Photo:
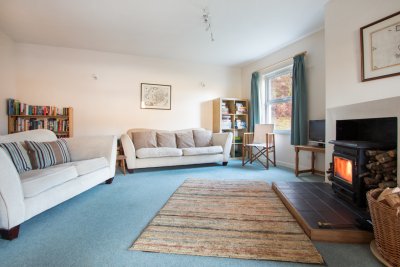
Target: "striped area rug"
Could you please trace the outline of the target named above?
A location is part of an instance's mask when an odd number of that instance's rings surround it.
[[[166,253],[224,257],[246,259],[269,260],[323,264],[323,259],[296,221],[267,183],[260,181],[230,180],[220,180],[188,179],[181,185],[133,244],[131,250]]]

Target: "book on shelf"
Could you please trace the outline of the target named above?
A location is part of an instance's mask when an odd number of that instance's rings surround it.
[[[247,114],[247,107],[244,106],[243,103],[236,103],[236,114]]]
[[[15,122],[13,131],[18,132],[39,129],[47,129],[56,132],[68,132],[69,130],[69,126],[68,119],[50,118],[28,118],[18,117]]]
[[[45,106],[29,105],[25,103],[21,103],[19,100],[13,99],[9,98],[11,99],[7,99],[7,115],[10,116],[20,115],[45,116],[68,116],[69,110],[69,108],[60,108],[53,106]]]

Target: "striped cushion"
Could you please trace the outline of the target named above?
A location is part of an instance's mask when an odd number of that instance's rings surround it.
[[[31,170],[32,168],[29,158],[25,150],[22,146],[22,145],[16,142],[13,142],[9,143],[0,143],[0,148],[2,148],[10,157],[18,172],[19,173],[23,173],[23,172]]]
[[[28,150],[28,154],[31,161],[32,167],[34,169],[42,169],[54,165],[66,163],[71,161],[70,155],[65,139],[58,139],[57,141],[49,142],[41,142],[25,141]]]

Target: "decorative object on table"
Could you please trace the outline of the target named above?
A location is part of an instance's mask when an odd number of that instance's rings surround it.
[[[285,261],[320,264],[324,263],[322,257],[302,229],[267,183],[263,181],[247,180],[221,180],[187,179],[175,192],[168,201],[133,244],[131,250],[154,252],[247,259]]]
[[[361,28],[360,27],[361,47],[361,52],[362,82],[366,81],[400,75],[400,11],[369,24]]]
[[[141,103],[140,107],[143,109],[154,109],[171,110],[171,85],[150,84],[146,83],[141,83]]]
[[[371,244],[371,249],[374,255],[380,260],[382,258],[392,266],[400,266],[400,187],[394,188],[378,189],[367,191],[367,198],[373,224],[375,240]]]

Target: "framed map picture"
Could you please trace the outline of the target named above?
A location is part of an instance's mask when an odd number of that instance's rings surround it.
[[[141,83],[141,109],[154,109],[171,110],[171,85],[150,84],[146,83]]]
[[[365,26],[360,29],[361,45],[361,49],[362,55],[361,59],[362,71],[362,82],[366,81],[399,75],[400,75],[400,12],[398,12],[393,14]]]

